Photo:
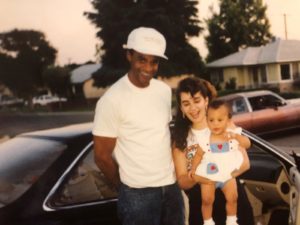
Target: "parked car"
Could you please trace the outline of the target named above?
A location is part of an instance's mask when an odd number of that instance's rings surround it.
[[[261,134],[283,130],[288,129],[300,127],[300,99],[287,100],[275,93],[267,90],[263,90],[261,91],[254,91],[237,93],[224,96],[220,97],[228,102],[232,105],[233,120],[235,123],[243,128],[256,134]]]
[[[102,173],[95,164],[93,158],[93,145],[91,131],[93,123],[85,123],[47,130],[25,133],[5,142],[0,145],[0,225],[11,225],[97,225],[101,224],[114,225],[120,225],[117,216],[116,206],[117,200],[117,192],[106,181]],[[299,225],[300,221],[300,174],[295,162],[294,158],[245,130],[245,134],[252,140],[252,147],[248,151],[251,163],[251,169],[241,176],[252,205],[256,221],[260,221],[262,225]]]
[[[67,100],[66,98],[58,97],[59,96],[45,95],[41,95],[39,96],[33,97],[32,101],[33,105],[40,106],[45,106],[51,104],[53,104],[61,102],[66,102]]]
[[[0,95],[0,108],[3,107],[14,107],[23,106],[26,102],[25,103],[24,99],[19,98],[12,96],[4,95]]]

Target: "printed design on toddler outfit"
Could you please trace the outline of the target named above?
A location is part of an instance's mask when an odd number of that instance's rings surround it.
[[[224,153],[229,151],[229,143],[227,142],[223,142],[225,143],[214,143],[210,144],[210,149],[212,153]]]
[[[227,142],[223,142],[225,143],[211,143],[209,146],[211,147],[207,150],[213,154],[216,153],[224,153],[228,152],[230,148],[229,147],[229,143]],[[206,170],[207,174],[215,174],[219,172],[219,168],[217,164],[217,163],[212,162],[208,162],[207,164],[207,168]]]
[[[207,174],[213,174],[218,173],[219,170],[217,164],[215,163],[208,163],[207,166]]]

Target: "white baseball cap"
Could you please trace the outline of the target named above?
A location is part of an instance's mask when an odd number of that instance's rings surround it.
[[[123,48],[128,49],[132,49],[143,54],[158,56],[163,58],[168,59],[165,55],[166,45],[166,41],[163,35],[156,30],[152,28],[143,27],[139,27],[131,31],[129,35],[127,40],[127,44],[123,44]]]

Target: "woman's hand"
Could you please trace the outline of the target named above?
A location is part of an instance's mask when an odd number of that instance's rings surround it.
[[[236,139],[237,135],[238,134],[228,131],[230,132],[226,132],[225,137],[227,140],[234,139]]]
[[[188,163],[186,157],[185,152],[180,150],[176,148],[174,148],[172,152],[173,153],[173,157],[175,168],[176,173],[177,181],[180,187],[181,188],[186,190],[192,188],[196,183],[189,175],[189,173],[187,169]]]
[[[245,149],[240,147],[239,150],[242,154],[243,158],[243,160],[242,164],[239,169],[234,170],[231,174],[233,178],[235,178],[242,174],[248,170],[250,169],[250,161],[247,153]]]
[[[191,169],[188,173],[188,177],[193,180],[194,180],[193,177],[194,174],[195,176],[195,170]]]
[[[231,139],[235,139],[239,144],[242,147],[246,149],[248,149],[251,145],[250,139],[247,137],[243,135],[232,132],[228,131],[230,132],[226,132],[225,137],[227,140],[228,142]]]

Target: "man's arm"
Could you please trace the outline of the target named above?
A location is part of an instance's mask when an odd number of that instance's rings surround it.
[[[110,183],[116,187],[116,189],[119,185],[120,181],[118,169],[118,166],[115,160],[113,159],[112,154],[116,144],[116,138],[103,137],[99,136],[94,136],[93,141],[94,139],[94,152],[95,162],[96,164],[103,173]]]

